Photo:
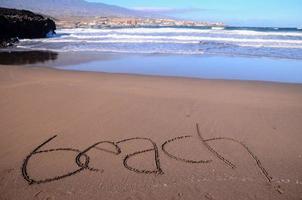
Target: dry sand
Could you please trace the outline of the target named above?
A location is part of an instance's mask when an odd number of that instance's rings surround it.
[[[281,199],[302,200],[302,85],[253,82],[206,80],[139,76],[80,72],[71,72],[48,69],[0,66],[0,199],[167,199],[204,199],[208,200],[263,199]],[[195,125],[199,124],[199,134]]]

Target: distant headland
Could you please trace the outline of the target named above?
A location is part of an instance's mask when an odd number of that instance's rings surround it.
[[[12,8],[29,10],[33,12],[49,16],[54,20],[59,28],[90,28],[123,27],[142,27],[149,26],[153,27],[172,26],[183,26],[187,27],[196,26],[224,26],[224,24],[219,22],[201,22],[186,20],[171,19],[171,17],[160,15],[150,12],[145,12],[102,3],[93,3],[82,0],[45,0],[41,1],[31,0],[2,0],[0,3],[0,7]]]
[[[218,23],[202,22],[183,20],[179,20],[163,18],[150,18],[128,17],[103,17],[99,16],[93,17],[75,17],[77,16],[70,17],[66,16],[56,20],[57,26],[60,28],[114,28],[137,27],[193,27],[207,26],[218,27],[222,27],[225,25],[222,23]]]

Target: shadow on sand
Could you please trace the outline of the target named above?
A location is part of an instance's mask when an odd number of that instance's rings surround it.
[[[48,61],[53,61],[57,59],[58,57],[58,53],[47,51],[13,51],[11,52],[0,52],[0,64],[5,65],[24,65],[29,64],[44,63]]]

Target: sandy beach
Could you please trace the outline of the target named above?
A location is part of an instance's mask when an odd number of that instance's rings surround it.
[[[281,199],[302,200],[302,85],[263,82],[208,80],[180,78],[65,71],[45,68],[16,66],[0,66],[0,200],[15,199],[126,199],[194,199],[217,200],[251,199],[276,200]]]

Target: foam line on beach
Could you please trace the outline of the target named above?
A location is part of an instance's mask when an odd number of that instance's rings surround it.
[[[262,36],[293,36],[302,37],[302,32],[289,32],[281,31],[279,32],[275,31],[275,32],[271,31],[263,32],[265,31],[243,30],[236,30],[214,29],[199,29],[171,28],[135,28],[113,29],[83,29],[79,28],[77,29],[62,29],[57,32],[60,33],[73,33],[77,34],[86,33],[115,33],[119,34],[121,33],[136,34],[165,33],[200,33],[221,34],[235,35]]]

